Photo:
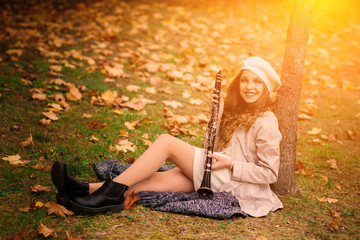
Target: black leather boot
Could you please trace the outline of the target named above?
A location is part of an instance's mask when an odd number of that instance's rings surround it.
[[[56,195],[57,203],[58,203],[68,208],[70,199],[80,196],[84,196],[89,195],[89,182],[80,181],[68,176],[67,171],[66,164],[60,161],[56,161],[53,165],[51,171],[51,177],[54,184],[58,191]]]
[[[106,180],[102,186],[90,195],[83,197],[77,197],[71,200],[70,203],[71,208],[76,212],[95,213],[99,213],[107,211],[119,212],[124,210],[124,193],[128,188],[128,186],[113,181],[109,178],[110,179]]]

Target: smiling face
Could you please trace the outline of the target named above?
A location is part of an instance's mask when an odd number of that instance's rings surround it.
[[[254,73],[246,69],[244,69],[241,74],[239,85],[240,96],[241,96],[246,103],[255,103],[262,95],[265,90],[264,84],[262,80]]]

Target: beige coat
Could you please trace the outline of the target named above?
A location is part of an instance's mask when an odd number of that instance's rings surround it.
[[[278,125],[278,121],[273,112],[267,111],[263,116],[258,118],[248,130],[240,127],[235,130],[231,140],[231,146],[232,150],[231,155],[234,164],[232,174],[231,181],[222,185],[219,191],[224,191],[229,192],[233,191],[240,204],[242,210],[252,216],[259,217],[267,215],[270,211],[274,211],[284,206],[276,195],[270,188],[270,184],[277,181],[280,159],[280,142],[282,137]]]

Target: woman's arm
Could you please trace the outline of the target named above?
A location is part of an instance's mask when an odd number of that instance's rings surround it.
[[[282,137],[280,132],[278,128],[278,124],[277,119],[266,119],[266,121],[263,121],[256,134],[256,152],[258,159],[257,164],[252,162],[242,161],[234,161],[233,170],[233,175],[232,177],[234,180],[252,183],[263,184],[269,184],[273,183],[277,181],[278,173],[280,162],[280,142]]]

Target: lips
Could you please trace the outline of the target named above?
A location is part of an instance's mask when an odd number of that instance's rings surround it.
[[[252,92],[245,92],[245,96],[250,97],[252,97],[256,95],[256,93]]]

